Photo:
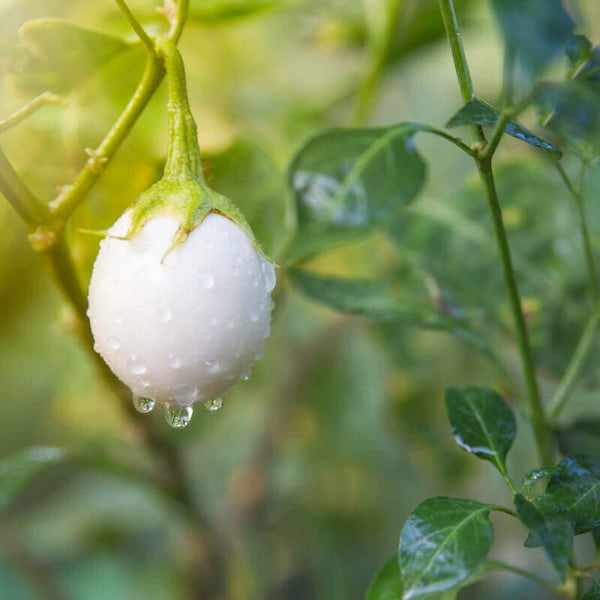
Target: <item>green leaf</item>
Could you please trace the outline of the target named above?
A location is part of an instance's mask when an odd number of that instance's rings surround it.
[[[404,587],[403,599],[407,600],[453,589],[468,579],[484,561],[491,544],[493,536],[493,529],[488,517],[494,506],[470,500],[441,497],[428,499],[417,507],[409,517],[402,530],[399,549],[399,559]]]
[[[544,495],[544,503],[566,513],[570,517],[575,534],[581,534],[600,526],[600,460],[596,457],[579,457],[577,458],[565,458],[558,465],[559,469],[552,476],[549,482]]]
[[[566,575],[573,539],[573,528],[567,515],[550,513],[539,504],[530,502],[520,494],[516,494],[514,500],[517,513],[523,524],[539,539],[561,580],[565,581]]]
[[[468,452],[493,463],[502,474],[506,474],[506,457],[516,435],[516,422],[512,411],[500,395],[490,389],[483,387],[451,387],[446,390],[445,401],[453,435],[459,446]]]
[[[212,188],[228,197],[238,206],[247,219],[256,238],[267,255],[274,257],[289,236],[292,207],[284,176],[262,144],[253,139],[240,138],[221,154],[206,157],[205,163],[208,167],[208,179]]]
[[[361,315],[379,321],[401,321],[424,328],[445,331],[470,344],[492,361],[502,368],[500,363],[485,340],[469,328],[467,323],[462,320],[444,315],[435,308],[400,298],[393,282],[384,281],[330,277],[313,274],[299,269],[291,269],[289,273],[292,281],[299,290],[310,298],[340,312]]]
[[[523,479],[521,490],[521,493],[527,498],[529,498],[529,494],[533,487],[545,479],[546,479],[559,469],[558,465],[550,467],[543,467],[535,468],[526,473]]]
[[[20,492],[27,486],[36,475],[51,465],[57,464],[65,459],[65,453],[60,449],[49,447],[31,447],[9,456],[0,461],[0,513],[7,509]]]
[[[402,581],[397,558],[395,555],[385,563],[372,579],[366,594],[365,600],[401,600],[402,594]]]
[[[508,47],[512,49],[521,65],[531,74],[536,74],[546,66],[551,60],[559,55],[568,42],[574,28],[574,22],[560,0],[526,0],[492,0],[492,4]]]
[[[266,10],[270,8],[284,4],[283,0],[192,0],[189,11],[191,19],[207,23],[217,23],[249,16]]]
[[[495,126],[501,114],[492,106],[478,99],[473,99],[465,105],[446,123],[446,127],[451,128],[467,125]],[[526,128],[514,122],[508,122],[505,128],[506,133],[530,145],[547,150],[557,156],[562,156],[561,150],[545,140],[539,137]]]
[[[19,88],[37,92],[48,90],[59,93],[67,92],[93,75],[114,57],[130,48],[130,44],[119,38],[79,26],[59,18],[43,18],[26,22],[19,31],[27,51],[21,57],[12,68]]]
[[[426,174],[426,165],[415,149],[413,137],[418,127],[411,124],[402,124],[389,128],[355,129],[338,129],[319,134],[311,139],[298,151],[289,168],[289,182],[295,194],[298,217],[298,244],[303,252],[292,247],[291,256],[297,261],[327,245],[329,239],[339,239],[345,232],[366,234],[376,226],[389,226],[400,219],[406,206],[414,200],[423,187]]]

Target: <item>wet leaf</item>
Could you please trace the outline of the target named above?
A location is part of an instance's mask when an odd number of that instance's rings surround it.
[[[451,128],[459,126],[468,125],[495,126],[501,114],[490,105],[478,99],[474,99],[465,105],[446,123],[446,127]],[[505,128],[506,133],[530,145],[547,150],[558,157],[562,155],[561,150],[524,127],[514,122],[508,122]]]
[[[542,504],[529,502],[522,494],[516,494],[514,500],[516,511],[523,524],[533,533],[534,537],[540,541],[561,580],[565,580],[573,539],[573,528],[567,515],[548,511]]]
[[[501,473],[506,473],[506,457],[516,435],[516,422],[512,411],[503,399],[497,393],[490,389],[482,387],[453,387],[447,389],[445,400],[453,435],[459,446],[468,452],[491,462],[496,466]]]
[[[558,465],[559,469],[552,475],[545,492],[545,504],[553,506],[558,510],[563,511],[570,517],[575,534],[581,534],[600,526],[600,458],[591,457],[565,458]]]
[[[527,498],[529,497],[529,493],[536,485],[549,477],[560,468],[557,466],[550,467],[543,467],[535,468],[526,473],[523,479],[521,490],[521,493]]]
[[[493,530],[488,517],[494,506],[470,500],[441,497],[428,499],[416,508],[405,523],[402,531],[399,549],[399,559],[404,586],[404,600],[426,596],[430,594],[445,592],[458,586],[474,574],[485,558],[492,542]]]

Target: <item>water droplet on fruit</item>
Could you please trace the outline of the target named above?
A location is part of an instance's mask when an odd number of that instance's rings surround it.
[[[128,370],[135,375],[143,375],[147,370],[145,366],[139,361],[137,355],[133,355],[128,359],[127,364]]]
[[[173,316],[172,312],[170,308],[165,300],[160,300],[158,309],[160,316],[163,322],[168,322],[172,320]]]
[[[215,399],[209,400],[205,402],[204,403],[205,408],[209,411],[211,412],[215,412],[221,409],[223,405],[223,399],[221,398],[217,398]]]
[[[141,413],[148,413],[152,411],[155,405],[155,401],[153,399],[139,396],[134,396],[133,401],[134,406],[137,411]]]
[[[196,389],[186,384],[179,384],[175,386],[174,397],[178,404],[184,406],[188,406],[192,404],[196,401],[197,397],[197,393]]]
[[[250,321],[255,322],[257,322],[259,319],[259,315],[257,312],[253,311],[252,310],[249,314],[249,317]]]
[[[174,406],[167,404],[165,404],[163,412],[166,422],[173,428],[178,429],[185,428],[191,421],[193,414],[193,410],[191,407],[179,406]]]
[[[214,287],[215,281],[214,275],[210,272],[206,271],[202,271],[198,273],[198,279],[201,286],[205,289],[210,289]]]
[[[181,359],[175,355],[171,353],[168,357],[168,367],[173,370],[178,369],[181,367],[182,363]]]
[[[208,373],[214,374],[219,372],[221,370],[221,366],[219,362],[217,361],[206,361],[205,365],[207,366]]]
[[[120,348],[120,343],[118,339],[114,336],[110,336],[107,340],[108,344],[111,349],[116,350]]]
[[[274,265],[267,261],[263,259],[261,262],[261,266],[263,274],[265,279],[266,289],[269,293],[273,290],[276,284],[276,279]]]

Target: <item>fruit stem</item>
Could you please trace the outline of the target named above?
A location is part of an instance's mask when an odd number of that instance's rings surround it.
[[[169,135],[167,157],[164,173],[165,179],[178,180],[185,180],[193,177],[203,182],[202,168],[195,121],[192,115],[188,99],[184,64],[180,53],[175,43],[168,39],[162,39],[157,42],[157,48],[167,74],[168,86],[168,107]]]

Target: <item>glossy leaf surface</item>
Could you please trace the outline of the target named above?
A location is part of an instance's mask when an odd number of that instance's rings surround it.
[[[523,524],[530,529],[533,534],[541,543],[561,580],[565,580],[573,539],[573,528],[569,519],[566,515],[552,513],[539,504],[530,502],[521,494],[517,494],[514,499],[515,507],[518,515]]]
[[[449,128],[466,125],[495,126],[501,113],[490,105],[478,99],[474,99],[462,107],[445,125]],[[562,153],[560,149],[536,135],[525,127],[513,122],[508,122],[505,128],[505,132],[515,138],[525,142],[530,145],[547,150],[559,157]]]
[[[493,463],[503,474],[506,470],[506,456],[514,440],[516,433],[516,422],[512,411],[500,395],[490,389],[482,387],[453,387],[446,390],[446,406],[453,434],[459,446],[468,452]]]
[[[488,517],[494,507],[471,500],[438,497],[428,499],[416,508],[405,523],[402,532],[399,549],[399,559],[404,586],[403,600],[408,600],[450,590],[468,579],[484,561],[491,544],[493,536],[493,529]]]

